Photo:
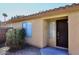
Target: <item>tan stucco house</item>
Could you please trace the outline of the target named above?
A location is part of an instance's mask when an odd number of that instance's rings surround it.
[[[26,43],[27,43],[34,46],[41,48],[48,46],[53,47],[61,48],[66,49],[68,49],[70,55],[71,54],[79,54],[79,4],[73,4],[71,5],[66,5],[65,7],[61,7],[53,9],[52,9],[38,13],[26,16],[11,20],[7,21],[5,25],[4,23],[0,26],[3,27],[8,27],[19,28],[23,28],[23,24],[26,23],[30,23],[32,28],[32,36],[28,38],[26,36]]]

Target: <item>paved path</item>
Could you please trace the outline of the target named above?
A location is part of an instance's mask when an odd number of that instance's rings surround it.
[[[8,52],[5,54],[10,55],[41,55],[40,50],[39,48],[31,47],[28,47],[24,48],[24,49],[13,52]]]
[[[68,50],[66,49],[62,49],[49,47],[48,47],[41,49],[41,55],[68,55]]]
[[[10,47],[1,47],[0,50],[0,55],[5,55],[9,48]]]
[[[0,55],[68,55],[68,51],[66,50],[54,48],[49,47],[43,48],[42,49],[30,46],[27,46],[27,47],[21,50],[20,50],[13,52],[8,51],[9,47],[4,47],[0,48]]]

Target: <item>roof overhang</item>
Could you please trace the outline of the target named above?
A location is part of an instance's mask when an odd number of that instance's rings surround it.
[[[54,16],[52,17],[60,16],[58,15],[63,16],[67,16],[72,13],[75,12],[79,12],[79,4],[72,4],[72,5],[58,8],[53,9],[46,11],[34,14],[28,16],[24,16],[24,17],[10,20],[6,22],[7,24],[12,23],[21,22],[22,21],[36,19],[40,19],[38,18],[44,19],[46,16],[46,18],[49,17],[47,18]]]

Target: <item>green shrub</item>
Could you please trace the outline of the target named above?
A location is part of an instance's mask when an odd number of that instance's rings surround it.
[[[25,36],[24,31],[23,29],[9,29],[7,33],[6,34],[6,44],[5,42],[6,46],[8,46],[13,49],[15,49],[22,48],[24,44],[24,34]]]

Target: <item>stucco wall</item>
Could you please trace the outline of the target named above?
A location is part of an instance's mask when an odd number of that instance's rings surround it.
[[[1,27],[10,27],[12,25],[10,24],[4,24],[0,26]]]
[[[26,38],[26,42],[32,45],[40,48],[44,47],[43,42],[43,20],[30,20],[29,22],[33,23],[32,24],[32,37],[30,38]]]
[[[43,24],[44,24],[43,27],[43,34],[44,32],[43,38],[44,36],[43,41],[43,45],[44,47],[48,45],[48,46],[52,47],[56,47],[56,21],[50,22],[44,21]],[[49,20],[50,20],[50,19],[49,18]]]
[[[9,27],[18,28],[22,28],[22,22],[18,22],[18,23],[6,24],[0,26],[2,27]]]
[[[52,47],[56,47],[56,21],[51,22],[49,24],[49,29],[48,27],[49,31],[47,32],[51,33],[47,36],[49,36],[48,41],[48,45]]]
[[[48,44],[48,22],[44,20],[43,21],[43,47],[46,47]]]
[[[28,22],[32,23],[32,37],[28,38],[26,38],[26,43],[27,43],[34,46],[41,48],[44,47],[43,42],[43,20],[39,19],[35,19],[37,20],[32,20],[24,21],[20,23],[17,23],[13,24],[13,27],[16,28],[22,28],[22,23],[25,22],[23,23]]]
[[[69,26],[68,28],[69,30],[69,53],[72,54],[78,54],[79,56],[79,13],[73,13],[69,15],[68,18],[69,22],[68,20],[69,25],[68,23]]]
[[[12,26],[14,28],[22,28],[22,22],[20,22],[11,24],[9,25]]]

